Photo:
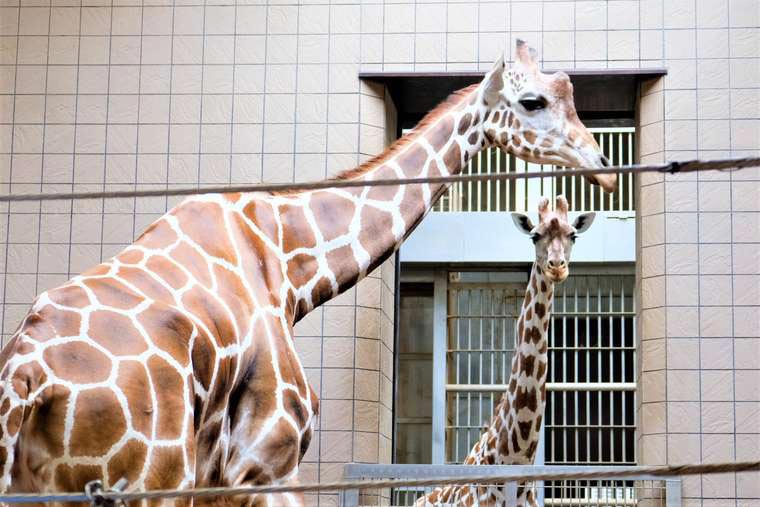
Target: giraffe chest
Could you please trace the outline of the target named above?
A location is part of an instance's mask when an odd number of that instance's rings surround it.
[[[207,467],[201,467],[197,478],[198,484],[215,485],[261,484],[286,477],[296,469],[310,443],[314,419],[318,411],[318,400],[312,388],[308,385],[304,372],[287,334],[273,337],[271,333],[256,335],[251,351],[245,355],[245,363],[241,366],[239,378],[227,396],[227,404],[221,416],[209,415],[206,423],[198,430],[198,464],[208,463]]]

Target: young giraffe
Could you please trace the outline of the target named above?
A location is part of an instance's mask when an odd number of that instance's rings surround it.
[[[517,325],[517,343],[513,358],[508,388],[495,408],[491,422],[463,463],[473,465],[533,464],[538,444],[545,405],[545,384],[547,372],[547,338],[554,284],[563,282],[569,274],[568,265],[576,236],[589,228],[595,217],[593,212],[579,215],[571,226],[568,222],[568,204],[564,196],[557,196],[554,213],[549,208],[549,200],[543,197],[538,206],[539,223],[534,227],[527,215],[515,213],[511,216],[518,228],[533,239],[536,255]],[[501,485],[471,486],[452,485],[434,490],[417,501],[417,507],[429,505],[492,506],[507,506]],[[521,484],[518,488],[517,506],[537,507],[534,485]]]
[[[123,476],[132,490],[282,483],[295,480],[299,463],[309,444],[319,404],[294,349],[292,327],[308,312],[352,286],[392,254],[446,189],[443,185],[402,185],[283,193],[209,194],[189,198],[159,219],[121,253],[59,287],[42,293],[0,355],[0,492],[81,491],[87,481],[100,478],[108,488]],[[518,40],[515,65],[508,70],[501,57],[481,83],[455,93],[409,133],[382,154],[340,177],[366,180],[456,174],[470,158],[486,146],[496,145],[530,161],[599,167],[607,163],[574,111],[571,83],[565,74],[545,75],[539,71],[533,52]],[[196,505],[302,504],[300,495],[272,495],[258,498],[197,501]],[[607,191],[615,188],[615,177],[594,179]]]

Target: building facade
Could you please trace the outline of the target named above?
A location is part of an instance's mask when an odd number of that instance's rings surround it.
[[[384,149],[407,126],[391,86],[380,79],[361,79],[360,73],[420,72],[458,74],[486,70],[505,47],[508,54],[518,36],[536,46],[545,68],[572,70],[667,69],[667,75],[637,79],[629,125],[636,145],[634,159],[643,163],[760,154],[760,6],[756,0],[399,1],[191,0],[0,0],[0,187],[4,193],[139,189],[232,183],[304,181],[325,178],[352,167]],[[591,251],[579,263],[624,263],[633,300],[624,310],[635,324],[634,426],[635,463],[653,465],[759,459],[760,450],[760,169],[681,175],[644,174],[628,187],[636,216],[620,232],[632,248],[612,259]],[[435,240],[435,258],[416,257],[413,245],[377,270],[350,291],[312,313],[297,326],[299,354],[322,401],[319,427],[301,470],[303,481],[340,479],[345,462],[390,463],[394,455],[394,416],[400,352],[394,351],[397,289],[404,272],[427,262],[450,278],[450,272],[505,272],[498,259],[474,258],[465,266],[453,254],[466,250],[451,229],[434,227],[446,211],[429,215],[419,232]],[[2,246],[2,336],[11,336],[34,296],[119,251],[178,200],[171,198],[5,204],[0,215]],[[687,505],[753,507],[760,505],[760,473],[686,478],[682,495]],[[524,250],[509,261],[512,269],[530,261]],[[311,500],[330,506],[338,497],[328,495]],[[483,234],[508,218],[496,216]]]

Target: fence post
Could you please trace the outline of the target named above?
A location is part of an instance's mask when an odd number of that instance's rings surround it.
[[[681,507],[682,502],[681,495],[681,478],[671,479],[665,480],[666,492],[666,507]]]
[[[508,507],[516,507],[517,499],[517,482],[508,482],[503,485],[503,490],[505,501],[505,505]]]
[[[350,490],[344,490],[342,494],[342,507],[358,507],[359,503],[359,490],[355,489]]]

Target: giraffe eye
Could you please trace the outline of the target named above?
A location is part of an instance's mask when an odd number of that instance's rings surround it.
[[[535,244],[539,241],[541,237],[539,233],[532,233],[531,236],[532,242]]]
[[[537,97],[527,97],[520,100],[519,103],[528,111],[533,111],[540,110],[545,108],[547,104],[545,98],[541,96]]]
[[[576,233],[573,233],[569,235],[569,239],[574,243],[576,241],[577,235]]]

